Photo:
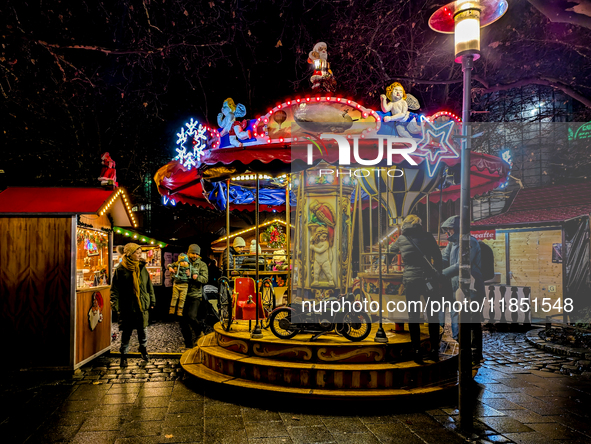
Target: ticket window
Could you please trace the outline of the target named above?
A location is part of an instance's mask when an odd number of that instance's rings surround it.
[[[83,228],[78,228],[76,244],[77,251],[76,260],[76,289],[83,289],[103,286],[110,284],[109,273],[109,234],[98,230]]]

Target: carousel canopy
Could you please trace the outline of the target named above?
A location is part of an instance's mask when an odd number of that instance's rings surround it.
[[[347,168],[395,167],[414,178],[425,178],[400,181],[394,181],[389,191],[402,193],[417,191],[417,195],[399,206],[406,209],[425,197],[444,167],[457,167],[460,162],[460,147],[457,137],[461,131],[459,119],[448,111],[429,116],[408,112],[405,121],[393,121],[387,105],[382,104],[382,111],[375,111],[349,99],[327,95],[288,100],[272,108],[264,115],[250,120],[236,121],[217,130],[203,126],[192,120],[177,135],[177,157],[156,173],[155,180],[164,201],[189,203],[197,206],[222,209],[226,204],[225,180],[232,179],[230,202],[232,209],[254,210],[254,187],[235,183],[234,179],[257,173],[263,173],[268,183],[262,182],[259,198],[259,211],[284,211],[285,189],[272,181],[274,177],[307,169],[320,163],[343,167],[343,159],[348,162]],[[485,154],[471,153],[471,191],[473,196],[493,189],[506,180],[510,167],[504,160]],[[443,201],[459,199],[459,186],[455,185],[443,191]],[[439,193],[432,193],[430,200],[436,203],[439,199]],[[368,194],[372,194],[372,183],[363,188]]]

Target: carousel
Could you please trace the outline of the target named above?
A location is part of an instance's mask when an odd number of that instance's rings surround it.
[[[192,349],[184,353],[180,362],[189,375],[214,383],[303,396],[368,398],[409,397],[446,392],[457,385],[457,352],[442,346],[439,360],[416,364],[411,358],[410,336],[404,325],[408,320],[402,276],[404,264],[388,252],[388,245],[398,237],[402,220],[420,203],[459,200],[460,185],[445,180],[460,164],[460,119],[446,110],[430,115],[419,115],[420,103],[397,82],[387,88],[375,109],[338,93],[327,61],[326,44],[318,43],[311,52],[309,62],[313,64],[312,93],[283,100],[258,117],[245,120],[246,108],[229,98],[223,104],[215,128],[191,119],[177,134],[177,156],[157,172],[155,179],[165,204],[188,204],[217,210],[226,217],[226,236],[216,241],[235,253],[223,266],[225,272],[218,289],[220,323]],[[506,180],[510,166],[501,159],[483,153],[471,153],[472,196],[491,190]],[[232,250],[232,242],[240,233],[229,232],[232,210],[255,212],[255,223],[246,253]],[[260,212],[285,213],[285,222],[260,223]],[[430,345],[426,326],[421,327],[421,346],[428,352]],[[282,282],[282,297],[276,297],[277,281]],[[324,305],[325,310],[305,310]]]

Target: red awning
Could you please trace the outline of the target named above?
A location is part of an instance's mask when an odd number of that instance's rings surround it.
[[[192,205],[203,208],[215,209],[215,207],[208,201],[203,193],[201,181],[201,176],[198,170],[194,168],[188,169],[184,167],[177,161],[171,161],[166,165],[159,169],[155,175],[154,179],[160,194],[175,202]],[[230,210],[255,211],[255,204],[250,204],[240,205],[230,204]],[[285,206],[277,206],[259,205],[259,211],[285,211]]]
[[[0,213],[38,213],[71,214],[86,214],[97,213],[103,204],[110,199],[115,191],[102,188],[85,188],[37,187],[10,187],[0,193]]]
[[[493,190],[506,180],[510,170],[510,166],[504,161],[497,157],[482,153],[472,152],[470,159],[471,163],[470,174],[470,196],[473,197],[484,193]],[[444,203],[450,200],[455,201],[460,198],[461,189],[461,185],[457,184],[444,189],[442,194],[436,190],[431,193],[429,197],[431,203],[438,203],[441,195]],[[425,204],[425,198],[420,202]]]

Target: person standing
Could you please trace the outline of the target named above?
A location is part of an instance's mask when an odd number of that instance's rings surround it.
[[[122,333],[120,353],[121,353],[120,366],[127,366],[127,356],[130,340],[133,330],[137,330],[140,352],[143,360],[148,361],[149,357],[147,350],[147,330],[149,315],[149,310],[154,308],[156,300],[153,286],[144,262],[140,260],[142,251],[140,245],[133,243],[129,243],[124,246],[122,262],[115,270],[111,287],[111,306],[118,313],[119,323],[119,328]]]
[[[453,294],[451,297],[453,303],[455,299],[455,295],[460,286],[459,281],[459,275],[460,247],[459,243],[460,225],[460,216],[453,216],[444,221],[440,228],[445,231],[448,237],[448,244],[445,249],[442,256],[443,262],[443,275],[451,279]],[[481,304],[485,295],[484,279],[482,274],[481,257],[481,250],[478,241],[472,236],[470,236],[470,266],[471,274],[470,295],[469,297],[470,301],[477,301]],[[478,362],[482,361],[482,352],[483,348],[482,335],[482,313],[478,311],[474,313],[470,312],[467,313],[471,331],[471,343],[474,350],[473,361]],[[452,323],[452,334],[455,340],[457,340],[459,331],[458,326],[458,313],[452,309],[450,314]],[[440,312],[440,322],[444,322],[445,312]]]
[[[403,282],[407,303],[420,301],[421,294],[427,302],[429,291],[427,287],[427,278],[436,278],[442,271],[442,260],[441,253],[433,236],[423,230],[421,219],[415,215],[409,215],[404,219],[400,236],[390,248],[390,253],[401,253],[404,265],[403,276]],[[414,361],[419,364],[423,364],[422,354],[420,350],[420,325],[423,321],[421,310],[418,309],[419,305],[415,305],[413,310],[409,305],[409,328],[414,354]],[[429,331],[431,346],[429,358],[435,361],[439,361],[439,323],[434,315],[432,320],[429,306],[426,311],[429,315]]]
[[[190,262],[190,271],[186,269],[186,273],[190,276],[187,294],[180,322],[180,326],[186,348],[193,348],[194,344],[193,337],[193,331],[199,339],[203,329],[202,320],[205,316],[204,312],[206,308],[202,301],[202,286],[208,282],[208,270],[206,264],[201,260],[200,253],[201,250],[198,244],[190,244],[187,254]]]

